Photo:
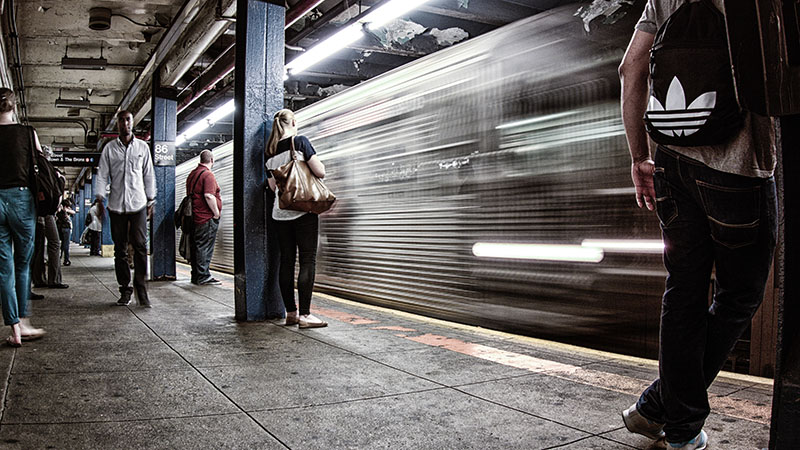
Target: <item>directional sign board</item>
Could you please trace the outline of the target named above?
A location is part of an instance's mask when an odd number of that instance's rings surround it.
[[[81,167],[96,167],[98,166],[101,153],[97,152],[78,152],[66,151],[64,152],[54,152],[50,160],[53,165],[58,166]]]

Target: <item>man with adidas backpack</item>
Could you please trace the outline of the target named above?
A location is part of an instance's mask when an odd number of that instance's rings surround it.
[[[632,172],[637,204],[658,212],[664,243],[664,261],[668,274],[662,305],[658,378],[641,395],[637,402],[622,413],[627,430],[655,439],[665,438],[668,449],[706,449],[709,439],[702,427],[710,411],[707,390],[761,303],[777,240],[776,195],[773,173],[776,159],[774,130],[770,119],[740,109],[736,100],[727,43],[722,0],[648,0],[620,67],[622,90],[622,114],[632,160]],[[716,270],[712,305],[708,307],[708,295],[712,269]]]

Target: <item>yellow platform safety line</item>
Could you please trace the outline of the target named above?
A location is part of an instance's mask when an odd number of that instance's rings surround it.
[[[596,358],[609,359],[656,368],[658,367],[658,361],[649,359],[593,349],[531,337],[518,335],[501,331],[493,330],[471,325],[461,324],[379,306],[347,300],[330,294],[315,292],[314,295],[325,299],[351,306],[369,309],[440,326],[467,331],[477,334],[494,337],[569,353],[575,353]],[[733,382],[755,384],[772,387],[773,379],[751,375],[722,371],[717,376]]]

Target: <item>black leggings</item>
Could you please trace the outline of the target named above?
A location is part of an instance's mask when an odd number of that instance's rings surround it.
[[[296,257],[299,250],[299,273],[297,281],[297,286],[299,301],[299,315],[305,315],[310,314],[310,306],[315,277],[316,254],[318,242],[319,226],[319,218],[317,214],[308,213],[298,218],[288,221],[277,221],[277,226],[280,254],[279,284],[285,307],[287,313],[298,310],[294,298],[294,278]]]

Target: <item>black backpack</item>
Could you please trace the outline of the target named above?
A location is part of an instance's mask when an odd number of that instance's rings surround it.
[[[650,97],[644,119],[646,129],[652,139],[659,144],[682,146],[697,146],[722,144],[742,127],[744,114],[737,101],[731,68],[724,15],[708,0],[682,4],[660,27],[655,37],[650,56],[650,72],[651,80]]]
[[[194,181],[194,185],[192,188],[182,200],[174,215],[174,222],[176,229],[188,229],[188,227],[193,225],[191,218],[193,214],[192,209],[192,199],[194,194],[194,190],[199,182],[200,176],[205,170],[196,175]],[[187,176],[187,182],[189,181]]]
[[[65,188],[65,179],[59,175],[54,166],[40,152],[36,151],[35,142],[33,135],[33,128],[29,127],[29,140],[31,149],[32,161],[30,173],[30,187],[34,197],[36,211],[38,216],[45,216],[55,214],[59,206],[61,197]]]

